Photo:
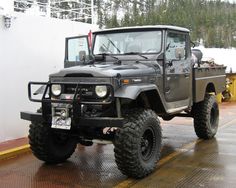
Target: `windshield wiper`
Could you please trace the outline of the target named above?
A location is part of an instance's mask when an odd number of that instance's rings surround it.
[[[124,55],[138,55],[143,58],[146,59],[147,59],[149,58],[143,55],[139,52],[126,52],[128,53],[124,53]]]
[[[113,45],[114,49],[115,47],[120,54],[120,49],[112,42],[114,41],[112,41],[108,38],[107,38],[109,42]]]

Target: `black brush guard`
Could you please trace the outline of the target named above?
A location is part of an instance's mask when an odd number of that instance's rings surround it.
[[[123,123],[123,118],[113,117],[81,117],[81,104],[94,105],[107,105],[111,104],[114,100],[114,90],[112,84],[86,83],[63,82],[52,82],[54,83],[46,82],[29,82],[28,87],[28,96],[30,101],[35,102],[42,102],[42,113],[25,112],[21,112],[21,119],[27,120],[33,122],[47,123],[51,123],[51,103],[64,103],[71,104],[73,109],[73,113],[72,128],[87,127],[122,127]],[[104,99],[96,99],[99,101],[86,101],[81,94],[82,90],[85,86],[98,86],[103,85],[108,87],[110,93],[108,98]],[[51,92],[50,92],[52,84],[69,85],[77,85],[74,93],[72,99],[51,99]],[[45,86],[45,88],[41,99],[34,99],[32,96],[32,85],[38,85]]]

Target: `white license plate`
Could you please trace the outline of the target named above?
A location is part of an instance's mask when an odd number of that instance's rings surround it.
[[[70,130],[71,128],[71,118],[62,119],[61,117],[53,117],[52,119],[52,123],[51,128],[59,129]]]

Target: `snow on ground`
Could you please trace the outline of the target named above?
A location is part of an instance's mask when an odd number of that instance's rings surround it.
[[[211,48],[205,48],[202,46],[198,46],[200,47],[195,47],[199,49],[203,52],[203,58],[213,58],[217,64],[222,64],[226,66],[228,66],[227,67],[226,71],[229,72],[232,67],[232,69],[233,72],[236,72],[236,48],[229,49]]]

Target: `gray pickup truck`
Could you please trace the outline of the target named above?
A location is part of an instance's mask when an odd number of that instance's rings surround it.
[[[65,68],[57,73],[49,75],[49,82],[30,82],[28,86],[29,100],[41,103],[41,109],[36,112],[21,112],[21,118],[30,121],[29,140],[32,151],[37,158],[48,163],[61,163],[68,159],[73,153],[78,143],[87,146],[97,143],[113,143],[116,163],[121,172],[129,177],[138,178],[144,177],[151,173],[155,168],[160,156],[162,144],[162,131],[158,116],[168,121],[177,116],[193,118],[195,132],[199,138],[208,139],[213,138],[217,131],[219,120],[219,110],[215,95],[225,90],[225,67],[218,66],[210,67],[201,67],[201,52],[197,50],[191,50],[191,44],[189,30],[185,28],[170,26],[157,25],[153,26],[132,27],[111,29],[93,32],[92,43],[87,36],[70,37],[66,39],[65,60]],[[194,53],[196,58],[195,64],[192,57]]]

